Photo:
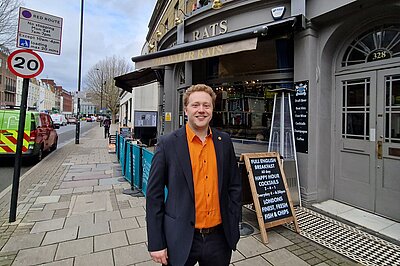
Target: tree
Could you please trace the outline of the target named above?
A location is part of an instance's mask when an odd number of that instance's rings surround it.
[[[20,0],[1,0],[0,3],[0,51],[7,53],[9,53],[11,47],[15,46],[15,40],[17,28],[18,20],[18,9],[20,5]]]
[[[109,110],[111,112],[113,121],[115,121],[116,115],[119,110],[119,95],[121,89],[115,86],[114,77],[122,75],[132,71],[133,68],[131,64],[120,58],[114,57],[108,57],[100,61],[91,68],[88,72],[85,79],[85,90],[88,92],[87,95],[88,100],[100,107],[102,105],[103,109]]]

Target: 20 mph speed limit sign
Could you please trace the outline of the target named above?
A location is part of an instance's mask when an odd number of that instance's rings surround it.
[[[23,78],[32,78],[40,74],[44,68],[44,64],[42,58],[36,53],[30,50],[26,49],[17,50],[10,54],[7,61],[8,62],[8,66],[11,72],[16,75]]]

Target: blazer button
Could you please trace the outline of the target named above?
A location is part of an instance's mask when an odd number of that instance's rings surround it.
[[[194,222],[192,220],[190,223],[191,226],[194,226]]]

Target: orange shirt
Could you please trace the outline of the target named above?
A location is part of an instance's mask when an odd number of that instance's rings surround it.
[[[195,134],[187,123],[186,126],[186,132],[192,168],[194,186],[195,206],[196,215],[195,220],[195,228],[207,228],[215,226],[222,223],[219,200],[218,189],[218,178],[217,163],[214,145],[212,138],[212,134],[211,129],[204,142],[204,144]]]

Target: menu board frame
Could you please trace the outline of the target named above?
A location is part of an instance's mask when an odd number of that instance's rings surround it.
[[[266,229],[284,224],[293,222],[296,232],[299,233],[299,228],[291,196],[287,184],[286,178],[279,153],[275,152],[266,152],[262,153],[243,153],[240,158],[240,160],[245,162],[246,167],[256,213],[263,243],[268,243],[268,239]],[[265,210],[270,211],[268,206],[261,206],[262,202],[266,203],[275,202],[275,200],[281,202],[277,204],[283,204],[285,211],[282,216],[282,218],[272,215],[266,215],[271,218],[267,218],[264,214],[267,214]],[[257,174],[257,181],[253,170],[253,166],[257,164],[257,169],[260,169],[261,176]],[[265,193],[260,195],[258,188],[260,189],[260,182],[263,182]],[[274,213],[284,210],[273,205],[271,212]],[[269,196],[268,200],[264,199]],[[278,190],[280,186],[281,190]],[[265,198],[262,200],[259,198]]]

